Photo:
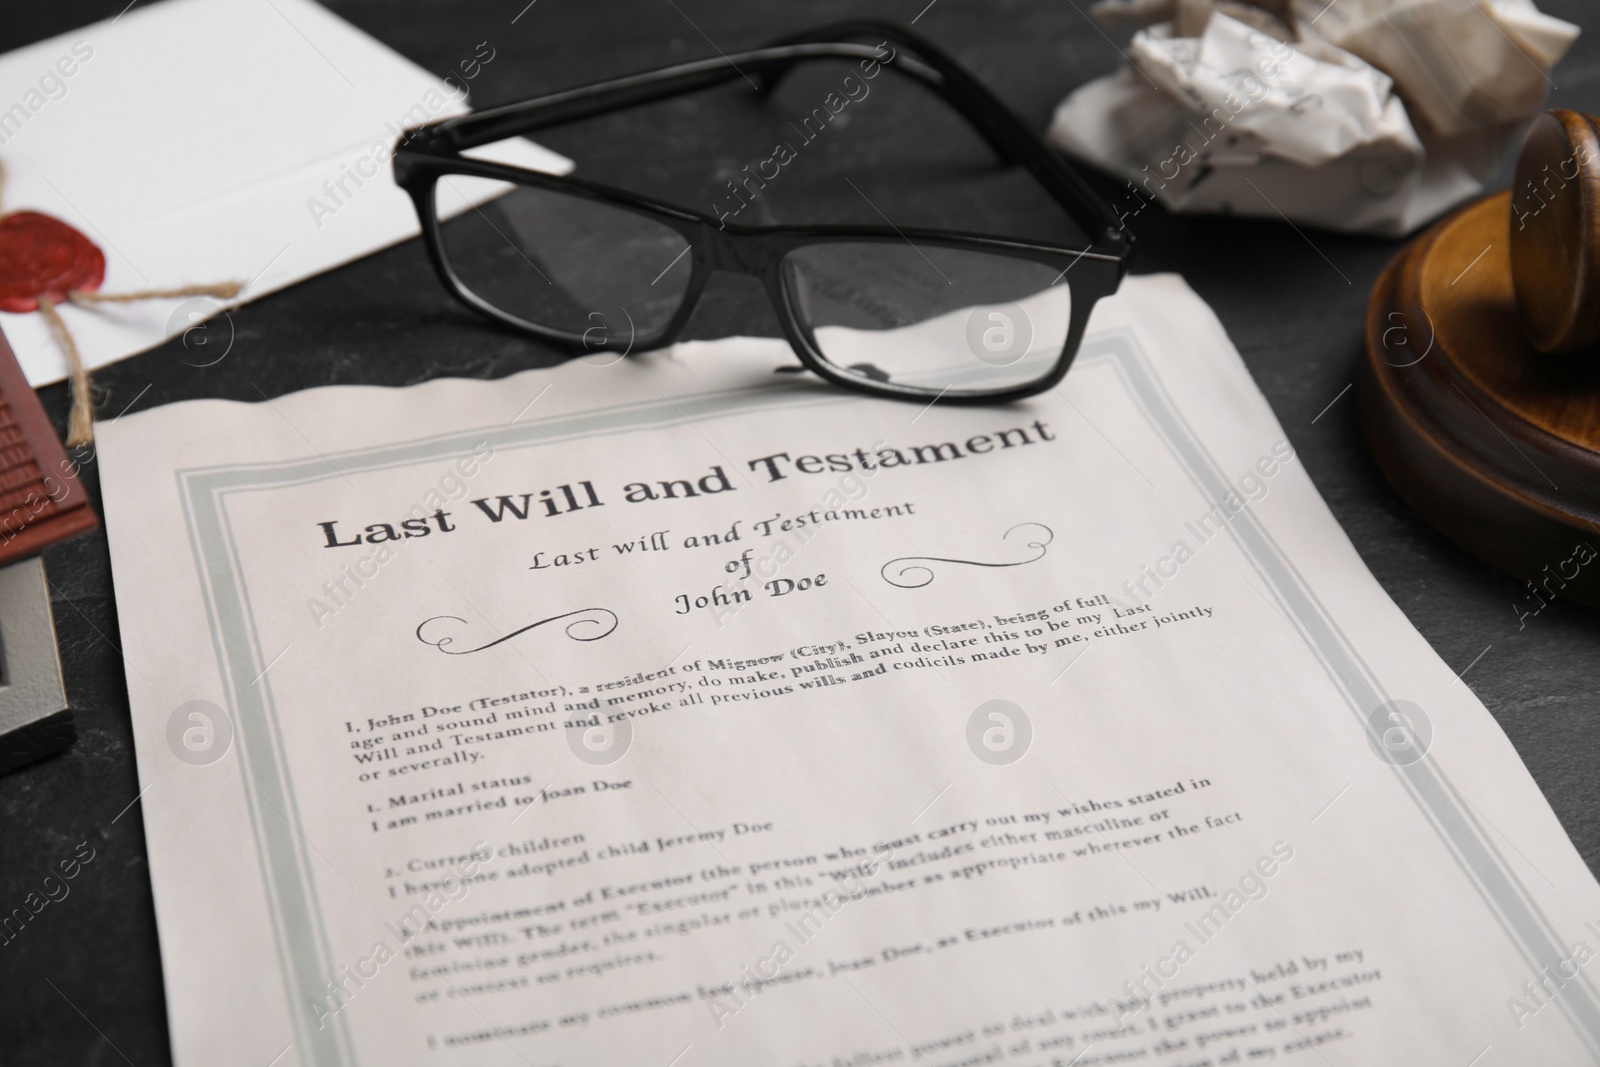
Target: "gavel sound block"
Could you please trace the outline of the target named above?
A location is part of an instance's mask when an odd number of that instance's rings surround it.
[[[1593,119],[1570,112],[1552,112],[1535,121],[1512,189],[1472,204],[1442,221],[1404,248],[1380,277],[1369,304],[1358,396],[1361,428],[1379,468],[1407,501],[1465,550],[1529,582],[1529,604],[1561,596],[1600,608],[1600,251],[1600,139]]]

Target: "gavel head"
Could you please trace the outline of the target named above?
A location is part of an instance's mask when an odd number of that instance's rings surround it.
[[[1540,352],[1552,354],[1573,352],[1600,345],[1600,127],[1594,117],[1567,110],[1552,110],[1535,119],[1517,164],[1511,204],[1511,268],[1522,327],[1530,344]]]

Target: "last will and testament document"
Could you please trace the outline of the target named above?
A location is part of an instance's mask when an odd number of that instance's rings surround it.
[[[175,1055],[180,1064],[780,1065],[786,1067],[1153,1064],[1568,1065],[1600,1058],[1600,891],[1500,729],[1376,584],[1328,512],[1217,320],[1176,277],[1135,278],[1101,308],[1063,387],[1013,407],[923,407],[860,397],[773,370],[794,360],[783,341],[732,339],[617,362],[598,357],[495,382],[439,381],[403,390],[328,387],[261,403],[185,402],[101,426],[105,497]]]

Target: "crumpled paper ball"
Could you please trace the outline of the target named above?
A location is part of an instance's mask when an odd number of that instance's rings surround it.
[[[1539,13],[1530,0],[1356,0],[1242,3],[1238,0],[1108,0],[1095,8],[1097,16],[1161,20],[1134,35],[1127,68],[1076,90],[1057,110],[1048,137],[1070,154],[1127,178],[1135,207],[1153,197],[1174,211],[1276,217],[1330,229],[1401,236],[1486,189],[1517,148],[1525,124],[1544,104],[1548,73],[1577,36],[1578,27]]]

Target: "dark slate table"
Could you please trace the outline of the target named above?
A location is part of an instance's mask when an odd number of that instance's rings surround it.
[[[1524,586],[1468,557],[1410,512],[1378,475],[1356,430],[1351,392],[1367,292],[1397,243],[1295,230],[1277,223],[1175,218],[1153,207],[1135,218],[1140,271],[1180,271],[1219,314],[1315,482],[1372,571],[1439,653],[1471,686],[1510,736],[1591,868],[1600,870],[1600,795],[1593,768],[1600,749],[1600,614],[1558,602],[1521,625],[1515,608]],[[61,652],[80,738],[67,753],[0,779],[0,911],[8,912],[83,840],[97,852],[62,902],[50,905],[0,952],[0,1063],[156,1065],[170,1061],[158,944],[106,541],[102,532],[48,552]],[[471,84],[480,105],[742,47],[826,21],[869,16],[909,21],[951,50],[1040,129],[1068,90],[1119,65],[1127,34],[1102,35],[1069,0],[927,0],[713,4],[703,0],[643,0],[601,4],[562,0],[329,0],[333,10],[440,76],[487,44],[495,55]],[[480,323],[445,296],[416,242],[406,243],[233,312],[234,348],[218,365],[203,368],[177,341],[96,374],[104,416],[199,396],[252,400],[328,383],[409,384],[442,375],[494,378],[550,361],[554,353]],[[1033,234],[1049,210],[1012,178],[991,176],[981,146],[930,99],[902,88],[858,109],[859,121],[810,144],[758,207],[764,220],[877,221],[847,176],[897,221]],[[739,83],[695,97],[547,133],[540,140],[578,160],[582,172],[709,211],[726,179],[769,154],[789,114],[810,108],[803,93],[763,106]],[[1600,30],[1589,0],[1541,0],[1542,9],[1590,29],[1554,75],[1553,104],[1600,112]],[[0,23],[0,49],[9,49],[117,14],[127,0],[57,0],[51,4],[9,5]],[[755,282],[717,280],[692,325],[692,337],[777,333],[777,323]],[[57,425],[65,424],[66,389],[42,391]],[[196,152],[212,137],[249,136],[249,129],[194,130]],[[89,458],[85,481],[97,493],[97,465]]]

